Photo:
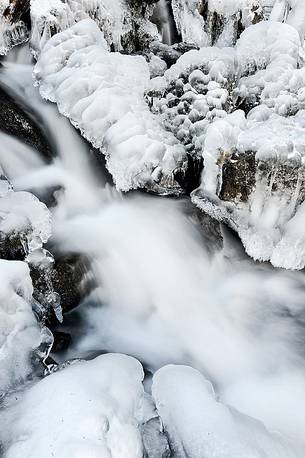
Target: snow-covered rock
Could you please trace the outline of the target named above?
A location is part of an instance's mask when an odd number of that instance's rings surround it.
[[[41,344],[41,331],[32,311],[31,304],[33,288],[27,264],[23,262],[0,260],[0,368],[0,394],[25,379],[32,371],[32,363],[31,359],[33,352]]]
[[[248,254],[258,260],[270,260],[277,267],[300,269],[305,266],[305,254],[301,248],[302,236],[299,232],[300,241],[296,237],[296,230],[291,237],[292,218],[297,215],[299,206],[304,200],[304,143],[305,139],[304,108],[304,68],[300,57],[301,43],[297,31],[289,25],[270,21],[250,26],[242,34],[235,48],[204,48],[187,52],[160,77],[152,79],[147,94],[150,98],[151,110],[160,116],[166,129],[173,133],[192,157],[198,158],[202,155],[204,167],[200,189],[193,193],[192,201],[211,216],[230,225],[240,236]],[[288,226],[290,236],[285,236]],[[287,252],[299,254],[288,256]]]
[[[304,453],[302,449],[297,447],[293,442],[277,433],[268,431],[263,424],[243,414],[216,400],[215,394],[212,385],[197,371],[190,367],[169,365],[160,369],[153,377],[152,393],[165,430],[169,437],[171,448],[174,452],[174,456],[198,458],[206,457],[229,458],[261,458],[265,457],[272,458],[302,458]]]
[[[92,20],[88,19],[80,22],[71,28],[53,37],[47,42],[35,67],[34,74],[37,82],[40,86],[40,93],[46,99],[57,103],[59,111],[70,119],[73,125],[77,127],[85,138],[106,155],[107,166],[114,179],[117,188],[124,191],[145,187],[163,193],[179,193],[181,189],[174,177],[175,170],[185,167],[186,156],[184,148],[171,133],[165,130],[157,116],[153,115],[144,101],[144,92],[149,83],[149,68],[144,58],[139,56],[129,56],[118,53],[109,53],[103,35]]]
[[[141,364],[131,357],[117,354],[107,354],[87,362],[83,361],[68,365],[63,369],[52,374],[30,388],[18,397],[17,401],[8,399],[0,416],[0,436],[4,458],[19,458],[27,456],[34,458],[50,457],[63,458],[89,457],[142,458],[143,454],[142,439],[139,426],[145,417],[144,392],[142,381],[144,376]]]

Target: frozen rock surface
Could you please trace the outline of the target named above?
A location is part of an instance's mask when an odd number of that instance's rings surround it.
[[[155,190],[160,193],[179,193],[181,189],[174,176],[175,170],[185,167],[186,156],[184,148],[171,133],[165,130],[156,116],[151,113],[144,100],[144,92],[149,82],[149,67],[143,57],[123,55],[119,53],[109,53],[103,35],[92,20],[87,19],[80,22],[71,28],[51,38],[45,46],[34,70],[36,80],[40,86],[40,93],[46,99],[57,103],[60,112],[66,116],[96,148],[100,148],[106,156],[107,166],[115,181],[117,188],[124,191],[144,187]]]

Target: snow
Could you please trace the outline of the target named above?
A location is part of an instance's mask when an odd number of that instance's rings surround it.
[[[90,361],[75,362],[43,379],[18,396],[17,400],[6,400],[6,408],[2,413],[0,419],[0,439],[3,444],[5,458],[19,458],[23,457],[40,458],[98,458],[102,457],[123,458],[142,458],[142,440],[138,426],[143,418],[144,391],[142,386],[143,370],[139,362],[128,356],[117,354],[107,354]]]
[[[143,187],[163,189],[173,189],[173,192],[179,192],[179,187],[173,176],[174,169],[182,166],[185,158],[184,149],[170,132],[165,131],[160,122],[150,111],[143,98],[144,92],[149,82],[149,68],[144,58],[139,56],[131,56],[108,52],[103,36],[94,22],[90,20],[83,20],[70,29],[51,38],[44,48],[34,70],[35,79],[40,85],[40,92],[43,97],[58,104],[59,111],[70,119],[74,126],[80,129],[83,136],[106,155],[108,169],[112,175],[118,189],[124,191]]]
[[[32,284],[29,273],[29,269],[26,263],[18,261],[8,261],[0,259],[0,275],[1,279],[0,290],[0,363],[1,367],[0,376],[0,394],[19,383],[29,375],[32,370],[31,357],[34,350],[40,345],[41,339],[40,327],[35,318],[31,308],[32,290],[33,292]]]
[[[290,458],[303,456],[303,450],[298,448],[279,434],[267,431],[263,424],[235,410],[216,400],[215,394],[212,385],[196,370],[190,367],[169,365],[164,367],[157,371],[153,378],[152,391],[160,417],[169,437],[171,445],[179,457],[188,457],[199,458],[204,456],[222,458],[233,458],[237,457],[258,458],[266,457],[271,458]]]

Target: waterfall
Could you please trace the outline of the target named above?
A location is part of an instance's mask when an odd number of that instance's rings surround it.
[[[175,41],[177,34],[175,23],[173,17],[171,10],[170,0],[159,0],[156,6],[154,14],[155,21],[157,24],[159,29],[160,37],[163,43],[168,45],[172,45]]]

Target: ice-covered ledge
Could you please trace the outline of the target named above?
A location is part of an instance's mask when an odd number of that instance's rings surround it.
[[[54,36],[47,42],[42,51],[34,70],[34,76],[39,87],[42,97],[56,103],[60,112],[69,118],[73,125],[81,131],[82,135],[106,156],[107,166],[119,190],[127,191],[131,189],[144,188],[163,194],[179,194],[181,189],[174,176],[175,171],[186,168],[186,154],[184,148],[171,132],[164,129],[159,118],[150,111],[144,99],[144,93],[149,83],[150,77],[148,64],[143,57],[108,52],[107,45],[103,35],[93,20],[87,19],[78,23],[69,29]]]

